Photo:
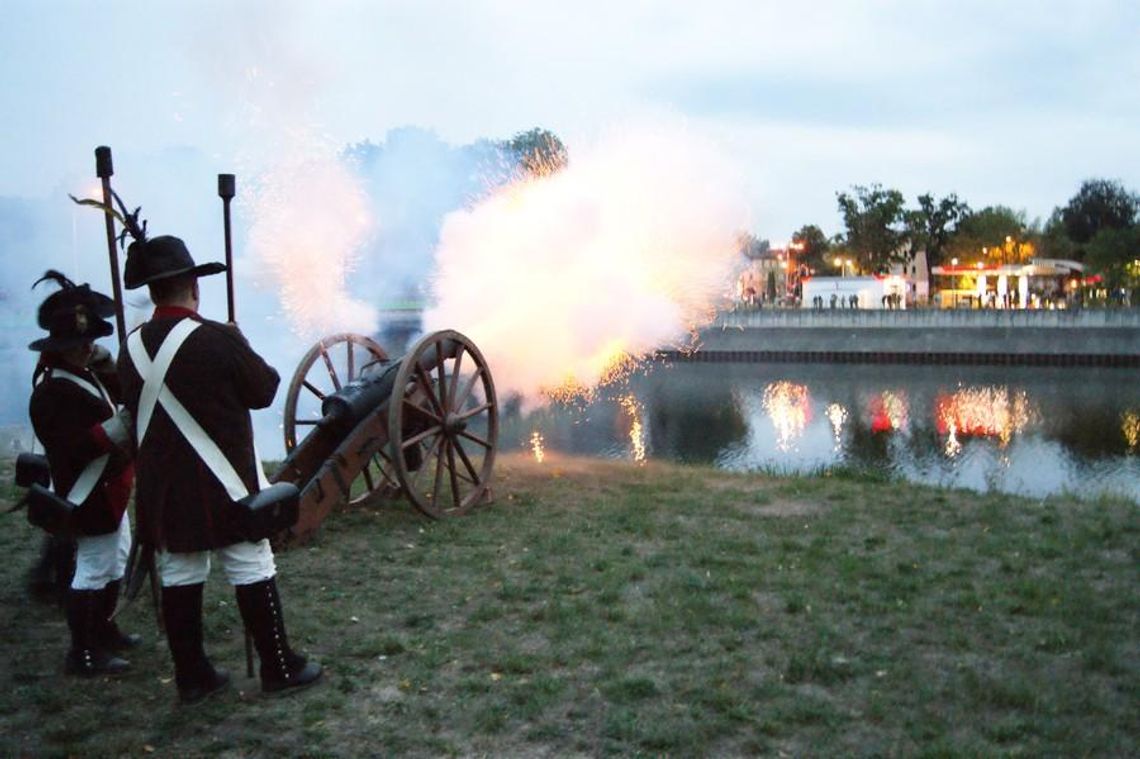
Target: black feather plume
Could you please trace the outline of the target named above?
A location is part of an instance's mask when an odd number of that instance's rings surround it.
[[[67,277],[58,271],[49,269],[42,277],[32,284],[32,289],[42,282],[50,280],[56,282],[63,291],[77,286]]]

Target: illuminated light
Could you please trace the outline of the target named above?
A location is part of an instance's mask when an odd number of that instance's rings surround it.
[[[947,432],[947,440],[944,449],[946,455],[952,458],[957,456],[962,451],[962,445],[957,436],[957,428],[951,423]]]
[[[809,393],[806,386],[785,381],[777,381],[766,386],[763,396],[763,406],[776,430],[778,450],[789,451],[793,442],[801,436],[811,418]]]
[[[908,421],[908,404],[904,396],[890,391],[885,391],[872,399],[870,405],[871,428],[872,432],[883,432],[899,430],[905,427]]]
[[[953,266],[957,266],[959,262],[958,257],[957,259],[956,257],[951,259],[951,265]]]
[[[842,405],[835,403],[830,403],[825,410],[825,415],[831,424],[833,437],[837,448],[841,445],[842,439],[842,430],[848,416],[848,412]]]
[[[1006,386],[964,388],[952,393],[940,393],[935,400],[935,422],[939,434],[950,434],[951,430],[956,437],[964,436],[991,437],[997,438],[1001,447],[1005,447],[1015,434],[1019,434],[1039,420],[1040,415],[1032,405],[1024,391],[1010,392]]]
[[[545,457],[544,448],[544,440],[542,435],[538,430],[534,430],[531,435],[530,440],[531,449],[536,463],[543,463]]]
[[[1128,446],[1129,451],[1137,451],[1140,447],[1140,413],[1129,409],[1122,414],[1122,431]]]
[[[631,425],[629,434],[632,460],[640,464],[644,464],[646,459],[646,450],[644,430],[641,419],[642,415],[642,407],[633,395],[624,395],[618,401],[631,419]]]

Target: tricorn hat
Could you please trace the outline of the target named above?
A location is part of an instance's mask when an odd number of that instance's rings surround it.
[[[191,275],[198,277],[220,273],[226,270],[226,264],[215,262],[196,265],[188,249],[183,241],[176,237],[166,235],[148,239],[136,240],[128,247],[124,273],[124,285],[126,289],[135,289],[147,284],[160,280],[182,275]]]
[[[105,295],[91,290],[88,284],[76,285],[64,275],[54,270],[48,270],[32,287],[49,279],[59,284],[61,289],[47,297],[37,311],[37,322],[40,327],[49,331],[49,335],[29,344],[30,349],[36,351],[61,351],[113,334],[113,326],[106,319],[115,313],[114,301]]]

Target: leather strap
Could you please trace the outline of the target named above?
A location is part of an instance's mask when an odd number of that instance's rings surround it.
[[[152,361],[142,343],[140,331],[133,332],[127,342],[129,354],[144,383],[140,398],[137,425],[137,438],[140,448],[156,406],[161,404],[164,410],[201,460],[222,485],[231,499],[236,501],[249,495],[249,491],[229,460],[208,434],[178,400],[165,384],[165,377],[176,354],[189,335],[200,325],[192,319],[187,318],[182,320],[169,332]],[[264,476],[258,464],[259,483]]]

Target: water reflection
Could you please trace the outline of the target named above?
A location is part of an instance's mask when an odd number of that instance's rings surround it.
[[[778,364],[692,364],[662,367],[629,376],[621,388],[597,393],[589,405],[558,404],[530,416],[503,419],[504,446],[531,449],[531,431],[540,430],[543,445],[552,450],[641,461],[650,458],[713,464],[725,468],[808,472],[837,465],[886,471],[914,481],[1040,495],[1064,491],[1121,493],[1136,498],[1140,487],[1140,389],[1131,370],[1017,367]]]

